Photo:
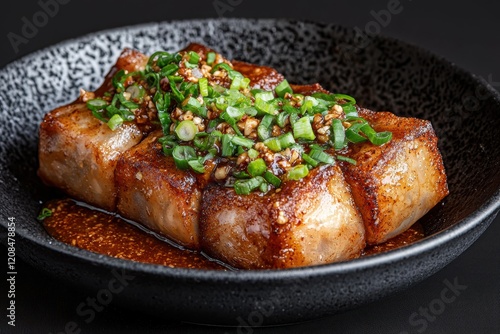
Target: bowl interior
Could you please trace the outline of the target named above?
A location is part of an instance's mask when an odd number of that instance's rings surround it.
[[[0,209],[4,216],[14,216],[23,223],[18,226],[17,233],[47,246],[53,242],[34,218],[45,195],[45,191],[36,175],[37,163],[37,130],[44,113],[77,97],[80,88],[91,89],[96,88],[123,48],[132,47],[149,54],[159,49],[174,51],[182,48],[190,42],[204,43],[231,58],[275,67],[293,83],[311,83],[318,82],[331,91],[349,94],[357,98],[359,104],[370,109],[391,111],[400,116],[411,116],[431,120],[439,138],[439,143],[449,180],[450,195],[421,220],[427,235],[432,235],[460,222],[485,205],[494,199],[498,202],[500,183],[500,139],[494,129],[500,128],[500,105],[497,93],[480,80],[444,60],[416,47],[388,38],[359,36],[352,30],[333,25],[281,20],[226,20],[188,21],[146,25],[103,32],[63,43],[21,59],[0,70],[0,79],[4,84],[0,94],[0,132],[2,139],[0,146]]]

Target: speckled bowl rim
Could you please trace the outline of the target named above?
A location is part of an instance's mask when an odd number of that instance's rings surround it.
[[[407,258],[411,258],[436,248],[467,233],[486,219],[496,214],[500,209],[500,188],[492,197],[467,217],[447,228],[410,245],[381,253],[343,262],[287,269],[249,270],[228,271],[179,268],[171,268],[166,266],[137,262],[115,258],[70,246],[54,239],[51,243],[41,242],[31,235],[18,235],[49,250],[97,265],[101,265],[126,270],[172,278],[207,281],[227,280],[238,283],[255,282],[270,280],[279,280],[305,277],[310,275],[319,276],[328,276],[364,270],[401,261]],[[270,19],[244,18],[206,18],[200,19],[171,20],[130,25],[97,31],[74,38],[68,39],[33,52],[19,58],[2,67],[0,71],[4,71],[19,61],[28,61],[52,49],[59,48],[83,39],[90,38],[127,29],[137,29],[180,22],[186,23],[193,22],[214,21],[229,22],[242,20],[266,23],[279,22],[300,22],[317,25],[336,26],[349,30],[353,29],[337,24],[311,20],[302,20],[283,18]],[[421,47],[395,38],[382,35],[376,37],[397,43],[403,46],[412,48],[450,67],[456,72],[470,79],[479,86],[485,87],[492,95],[495,101],[500,105],[500,94],[483,79],[472,73],[463,69],[452,62]]]

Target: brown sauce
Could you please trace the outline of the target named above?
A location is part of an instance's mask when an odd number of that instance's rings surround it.
[[[179,268],[208,269],[214,269],[227,270],[227,268],[215,261],[211,260],[199,253],[179,248],[125,221],[118,216],[82,206],[71,200],[56,200],[46,203],[45,207],[52,209],[52,215],[44,219],[43,224],[48,233],[57,240],[90,251],[118,258]]]
[[[44,205],[52,211],[52,215],[44,219],[43,224],[48,233],[57,240],[93,252],[123,259],[178,268],[206,269],[227,270],[231,268],[198,252],[183,249],[178,246],[128,222],[116,215],[97,210],[81,205],[70,199],[50,201]],[[382,244],[368,247],[364,250],[362,256],[372,255],[405,246],[423,238],[425,232],[420,224],[416,223],[410,229]]]

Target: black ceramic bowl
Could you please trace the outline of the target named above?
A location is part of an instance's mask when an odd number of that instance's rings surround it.
[[[474,242],[493,220],[500,207],[500,138],[496,132],[500,125],[500,95],[482,80],[423,50],[396,40],[379,37],[367,39],[357,36],[352,30],[333,25],[281,20],[241,20],[232,19],[175,22],[143,25],[98,33],[54,46],[23,58],[0,70],[0,80],[3,84],[0,94],[1,115],[0,120],[0,212],[2,217],[16,217],[17,255],[34,266],[61,278],[105,294],[120,275],[124,289],[113,292],[114,303],[164,316],[168,315],[195,322],[238,325],[242,318],[251,325],[281,324],[325,316],[375,300],[419,282],[449,263]],[[121,260],[88,252],[61,243],[48,236],[35,218],[39,209],[43,188],[36,176],[37,160],[37,129],[44,113],[75,98],[80,88],[94,89],[124,47],[134,47],[148,54],[158,49],[175,51],[193,41],[207,44],[228,57],[274,66],[292,82],[303,83],[319,82],[330,90],[354,95],[362,105],[375,110],[388,110],[402,116],[412,116],[431,120],[437,133],[449,180],[450,195],[421,220],[427,237],[407,247],[381,254],[342,263],[286,270],[228,272],[178,269]],[[1,224],[5,229],[8,221],[2,218]]]

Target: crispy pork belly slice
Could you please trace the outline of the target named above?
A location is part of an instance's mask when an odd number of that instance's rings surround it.
[[[437,146],[437,138],[429,121],[412,118],[398,117],[388,112],[373,112],[362,108],[358,114],[364,118],[378,131],[391,131],[394,135],[390,142],[381,146],[377,146],[367,143],[352,145],[346,155],[358,161],[355,166],[348,163],[340,163],[347,181],[351,186],[354,199],[362,215],[365,225],[368,244],[377,244],[385,241],[401,233],[407,229],[439,202],[448,194],[447,182],[442,159]]]
[[[178,170],[172,157],[167,157],[163,154],[161,146],[157,139],[163,135],[160,130],[152,133],[139,144],[122,155],[116,167],[115,178],[118,191],[118,202],[117,209],[119,213],[125,217],[141,223],[150,229],[173,240],[182,245],[192,249],[199,249],[199,236],[198,221],[202,188],[207,181],[211,170],[208,165],[206,174],[200,175],[190,171]]]
[[[114,179],[114,171],[117,160],[122,153],[138,143],[142,139],[142,134],[135,124],[126,123],[113,132],[106,124],[101,122],[93,116],[84,103],[76,103],[53,110],[46,115],[40,127],[39,154],[39,166],[38,175],[48,185],[56,187],[64,191],[71,196],[110,211],[115,210],[116,194]]]
[[[363,222],[352,198],[350,190],[338,166],[324,166],[311,171],[309,175],[300,181],[288,181],[283,184],[280,191],[273,191],[265,195],[255,192],[248,195],[237,195],[233,189],[218,185],[211,185],[203,192],[200,221],[200,230],[202,249],[209,254],[236,267],[249,269],[260,268],[286,268],[329,263],[358,257],[365,244]]]
[[[46,114],[39,130],[39,167],[38,174],[46,184],[59,188],[74,197],[110,211],[115,210],[116,196],[114,180],[114,169],[120,154],[140,142],[143,136],[137,125],[130,123],[125,123],[115,131],[110,130],[108,126],[94,117],[84,102],[89,97],[89,93],[85,93],[74,103],[56,109]],[[97,91],[99,95],[111,89],[111,79],[116,72],[122,69],[132,71],[143,68],[147,60],[146,56],[134,50],[125,49],[114,66],[110,71],[101,87]]]

